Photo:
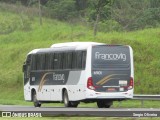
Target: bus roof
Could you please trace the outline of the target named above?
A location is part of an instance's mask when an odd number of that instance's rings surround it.
[[[54,44],[50,47],[52,48],[63,47],[71,47],[72,46],[76,47],[83,46],[87,46],[85,47],[92,45],[101,45],[105,43],[91,42],[67,42],[65,43],[60,43]]]
[[[45,48],[35,49],[29,52],[28,55],[31,54],[42,53],[47,52],[58,51],[62,51],[77,50],[82,50],[86,49],[90,46],[95,45],[104,45],[104,43],[92,42],[65,42],[67,43],[62,43],[54,44],[49,48]]]

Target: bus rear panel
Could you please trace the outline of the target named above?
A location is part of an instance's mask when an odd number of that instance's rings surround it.
[[[131,63],[133,60],[132,51],[131,47],[127,46],[115,45],[99,45],[97,46],[93,46],[92,49],[91,66],[91,76],[88,81],[87,86],[89,89],[94,90],[94,93],[92,90],[93,95],[89,97],[91,98],[101,99],[123,99],[132,98],[133,96],[133,67],[132,69],[133,63]]]

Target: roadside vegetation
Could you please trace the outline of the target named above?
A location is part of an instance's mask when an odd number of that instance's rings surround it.
[[[25,104],[30,105],[30,103],[24,102],[23,93],[23,79],[22,66],[25,59],[27,53],[33,49],[38,48],[44,48],[49,47],[53,44],[62,42],[83,41],[87,41],[102,42],[108,44],[121,44],[133,46],[134,54],[135,78],[135,94],[160,94],[160,86],[159,88],[160,80],[160,53],[159,55],[160,47],[160,28],[146,28],[146,29],[127,32],[125,31],[121,32],[111,31],[112,32],[104,31],[98,32],[96,36],[93,36],[93,30],[89,27],[85,26],[81,24],[61,22],[57,20],[44,17],[42,18],[43,22],[42,26],[39,25],[39,18],[37,17],[26,14],[12,12],[6,10],[3,3],[3,7],[0,7],[0,92],[0,104]],[[133,104],[129,100],[128,104]],[[150,101],[149,104],[153,104]],[[155,107],[157,105],[152,105]]]

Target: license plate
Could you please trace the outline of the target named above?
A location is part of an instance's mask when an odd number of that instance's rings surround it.
[[[107,91],[116,91],[116,89],[114,88],[108,88]]]

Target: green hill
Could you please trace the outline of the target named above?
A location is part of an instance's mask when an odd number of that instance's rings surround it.
[[[154,29],[148,29],[131,32],[116,32],[100,33],[95,37],[93,37],[93,31],[85,26],[75,24],[71,24],[65,23],[50,19],[43,18],[43,24],[41,27],[39,24],[38,18],[31,16],[16,14],[10,12],[6,12],[2,11],[4,12],[0,12],[0,92],[0,104],[4,99],[13,100],[23,100],[23,79],[22,66],[25,59],[27,53],[33,49],[38,48],[44,48],[49,47],[53,44],[56,43],[74,41],[91,41],[102,42],[108,44],[124,44],[132,46],[134,53],[135,77],[135,93],[140,94],[140,93],[151,94],[160,94],[160,88],[159,86],[160,82],[159,77],[160,79],[160,53],[159,55],[160,47],[160,28]]]

